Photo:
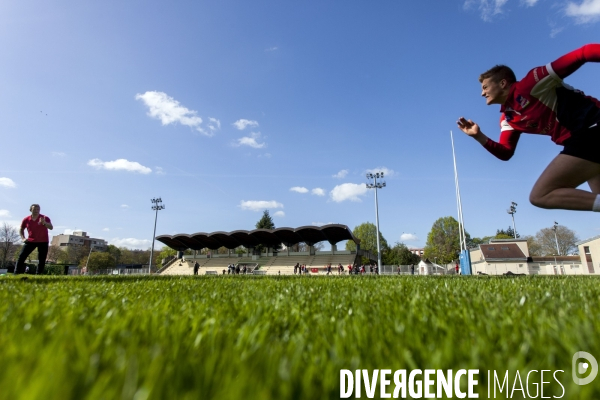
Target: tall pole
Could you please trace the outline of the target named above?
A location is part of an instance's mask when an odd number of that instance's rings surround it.
[[[513,228],[513,234],[515,239],[517,238],[517,234],[515,225],[514,214],[516,213],[516,209],[517,203],[513,202],[511,202],[511,206],[510,207],[506,212],[512,216]]]
[[[91,257],[91,253],[93,248],[91,241],[90,242],[90,249],[87,260],[86,259],[85,272],[87,275],[87,271],[90,255]]]
[[[461,252],[467,249],[466,241],[466,237],[464,227],[464,223],[462,209],[462,205],[460,193],[459,182],[456,163],[454,144],[452,131],[450,130],[452,147],[455,178],[455,182],[457,202],[458,215],[459,229],[459,236],[460,246]]]
[[[558,242],[557,237],[557,228],[559,224],[555,221],[554,224],[553,228],[555,236],[555,239],[557,251],[557,255],[561,256],[560,255],[560,251]]]
[[[150,257],[149,264],[149,274],[151,274],[152,270],[153,255],[154,249],[155,236],[156,232],[157,218],[158,211],[164,209],[165,207],[162,203],[162,202],[161,198],[154,198],[150,201],[155,205],[151,208],[156,211],[155,212],[155,220],[154,227],[152,244]]]
[[[377,178],[384,178],[384,172],[378,172],[374,174],[370,173],[366,174],[367,179],[373,179],[375,183],[371,184],[370,183],[366,184],[367,188],[375,188],[375,196],[376,218],[376,234],[378,265],[378,274],[382,273],[380,240],[379,235],[379,228],[378,205],[378,196],[377,189],[380,189],[386,186],[386,182],[377,183]]]

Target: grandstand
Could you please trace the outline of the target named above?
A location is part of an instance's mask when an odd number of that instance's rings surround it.
[[[199,265],[199,275],[211,274],[215,273],[219,275],[223,274],[223,270],[227,271],[229,265],[242,266],[246,265],[250,274],[254,269],[262,271],[267,275],[293,275],[295,264],[305,265],[310,269],[317,269],[311,274],[321,274],[326,273],[325,268],[330,262],[333,270],[337,273],[337,265],[342,264],[345,268],[349,265],[354,265],[356,261],[356,252],[345,251],[334,254],[330,252],[318,252],[312,255],[306,252],[304,254],[296,253],[292,255],[283,254],[279,255],[268,255],[264,254],[259,257],[231,257],[228,255],[218,255],[209,257],[201,255],[196,256],[192,255],[181,259],[177,259],[159,272],[163,275],[193,275],[193,266],[196,261]]]
[[[198,275],[227,273],[227,267],[231,265],[248,266],[248,274],[252,272],[269,275],[293,275],[295,264],[306,265],[311,274],[325,274],[327,264],[332,264],[332,272],[337,273],[337,265],[341,264],[346,267],[360,262],[360,255],[372,259],[371,253],[360,251],[360,242],[345,225],[331,224],[320,227],[280,228],[272,230],[258,229],[251,231],[244,231],[187,234],[165,235],[157,236],[157,240],[178,251],[178,257],[162,267],[158,272],[164,275],[193,275],[193,266],[196,261],[199,265]],[[336,244],[343,240],[352,240],[356,243],[357,251],[338,251]],[[310,247],[308,252],[290,252],[290,247],[303,241]],[[314,244],[327,240],[331,245],[331,251],[315,251]],[[235,254],[230,251],[241,246],[246,250],[246,254]],[[216,250],[224,247],[229,249],[228,254],[218,254]],[[189,249],[194,250],[194,254],[183,256],[183,251]],[[209,254],[203,255],[197,253],[205,248],[211,250]],[[259,245],[264,247],[267,251],[259,253],[255,250]],[[286,250],[277,252],[276,249],[282,244],[287,246]]]

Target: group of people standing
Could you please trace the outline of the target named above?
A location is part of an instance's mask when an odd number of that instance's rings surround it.
[[[230,274],[247,274],[248,270],[246,265],[243,265],[241,268],[239,264],[235,265],[233,264],[229,264],[227,268],[227,270],[223,269],[223,275],[225,275],[225,273]]]
[[[304,264],[302,264],[296,263],[294,267],[294,274],[308,274],[309,272],[309,268]]]

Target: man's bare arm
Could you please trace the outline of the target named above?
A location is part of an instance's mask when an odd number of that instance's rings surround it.
[[[489,138],[482,132],[481,132],[480,128],[477,123],[473,122],[472,120],[468,120],[463,117],[460,117],[457,122],[459,129],[469,136],[473,138],[479,142],[483,146],[485,146]]]

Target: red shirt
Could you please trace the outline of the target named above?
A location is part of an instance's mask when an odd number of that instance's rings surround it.
[[[573,73],[586,62],[600,62],[600,44],[588,44],[544,66],[534,68],[520,81],[512,84],[507,100],[501,107],[502,114],[500,119],[501,135],[498,143],[489,138],[484,147],[499,159],[504,160],[510,159],[514,153],[521,133],[525,132],[536,134],[549,135],[555,143],[561,145],[575,132],[588,128],[600,122],[600,101],[581,92],[564,83],[563,79]]]
[[[24,218],[21,224],[21,229],[27,229],[28,239],[27,237],[27,242],[49,242],[48,229],[43,225],[39,223],[40,218],[45,218],[47,223],[51,223],[50,218],[43,215],[39,213],[38,219],[34,221],[31,219],[31,215]]]

